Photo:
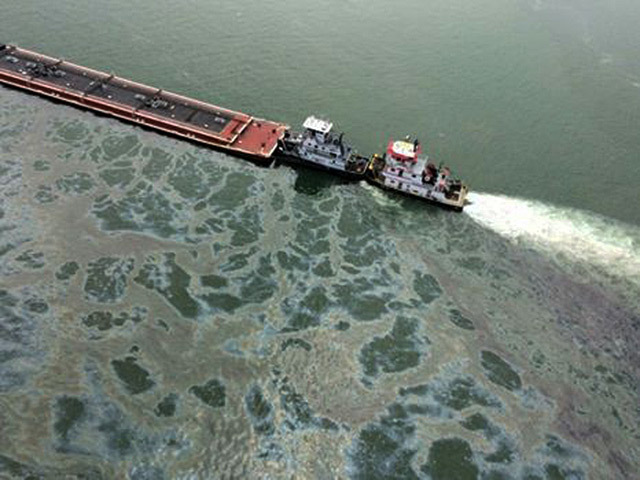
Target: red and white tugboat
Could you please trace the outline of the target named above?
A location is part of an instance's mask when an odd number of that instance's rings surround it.
[[[374,154],[369,167],[369,181],[385,189],[397,191],[404,194],[416,197],[451,208],[457,211],[462,211],[468,191],[468,187],[458,179],[453,177],[449,168],[444,166],[437,166],[425,155],[421,155],[422,151],[419,141],[407,137],[403,140],[395,141],[391,139],[384,155]]]

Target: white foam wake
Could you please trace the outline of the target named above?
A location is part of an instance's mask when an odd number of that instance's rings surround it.
[[[467,206],[464,211],[477,222],[505,237],[524,242],[532,247],[556,253],[560,252],[569,258],[604,267],[611,273],[624,276],[635,281],[640,281],[640,228],[584,211],[546,204],[542,202],[486,193],[471,193],[469,199],[472,204]]]

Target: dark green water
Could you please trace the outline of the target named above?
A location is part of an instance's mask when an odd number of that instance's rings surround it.
[[[634,2],[385,2],[195,2],[16,2],[2,7],[0,39],[194,97],[296,125],[310,113],[330,116],[365,154],[381,149],[389,135],[419,134],[429,153],[448,162],[473,186],[472,203],[461,216],[371,189],[285,168],[261,169],[240,160],[0,86],[0,476],[23,478],[236,478],[629,479],[640,470],[640,416],[638,405],[640,304],[639,121],[640,114],[639,9]]]

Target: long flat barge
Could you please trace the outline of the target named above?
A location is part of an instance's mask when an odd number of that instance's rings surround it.
[[[288,127],[284,124],[257,118],[246,114],[189,98],[55,58],[11,45],[0,44],[0,83],[50,97],[88,109],[119,118],[154,129],[182,137],[220,149],[266,162],[270,160]]]

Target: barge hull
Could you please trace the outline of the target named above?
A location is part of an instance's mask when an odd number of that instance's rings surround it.
[[[253,117],[249,115],[192,99],[65,61],[13,46],[0,45],[0,83],[48,97],[157,130],[175,135],[222,150],[267,162],[271,158],[288,127],[283,124]]]

